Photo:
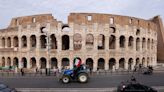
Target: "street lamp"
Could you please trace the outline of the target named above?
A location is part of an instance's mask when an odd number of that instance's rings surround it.
[[[46,34],[46,44],[47,52],[48,59],[47,62],[48,60],[47,64],[49,65],[46,65],[46,74],[47,72],[49,76],[50,74],[50,40],[49,36],[48,31],[45,27],[44,29],[43,27],[42,32]]]

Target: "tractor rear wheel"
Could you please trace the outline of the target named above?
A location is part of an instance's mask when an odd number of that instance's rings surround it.
[[[78,76],[78,81],[82,83],[86,83],[88,80],[88,75],[85,73],[80,73]]]

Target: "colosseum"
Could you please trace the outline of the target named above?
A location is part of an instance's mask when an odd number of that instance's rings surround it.
[[[141,64],[145,67],[149,65],[154,66],[157,64],[157,36],[161,31],[161,24],[162,22],[159,16],[156,16],[151,19],[147,20],[128,16],[115,15],[111,14],[87,13],[71,13],[68,17],[68,23],[66,24],[60,21],[58,21],[50,14],[44,14],[28,16],[13,18],[9,26],[5,29],[0,29],[0,65],[4,67],[12,66],[16,66],[20,68],[32,69],[37,67],[41,69],[57,67],[61,68],[66,66],[72,68],[73,66],[73,58],[78,57],[82,59],[82,63],[87,64],[95,72],[97,69],[108,70],[122,69],[127,70],[133,70],[135,66]],[[159,57],[163,58],[162,55]]]

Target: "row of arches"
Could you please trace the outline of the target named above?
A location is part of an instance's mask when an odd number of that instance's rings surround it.
[[[118,61],[114,58],[110,58],[109,61],[105,61],[105,59],[104,58],[100,58],[96,61],[95,61],[91,58],[87,58],[84,63],[90,67],[92,69],[94,68],[94,64],[96,64],[97,69],[105,69],[105,64],[108,64],[108,69],[110,70],[118,68],[116,67],[117,65],[119,69],[127,69],[132,70],[136,64],[137,67],[140,63],[141,64],[146,67],[146,66],[151,65],[152,62],[151,61],[149,57],[145,58],[144,56],[140,61],[140,58],[132,59],[134,58],[129,58],[127,62],[125,59],[126,58],[120,58]],[[2,62],[1,66],[3,67],[8,66],[15,66],[23,68],[33,68],[38,67],[42,69],[47,67],[47,63],[48,63],[46,58],[42,57],[37,61],[35,57],[30,58],[30,61],[28,61],[24,56],[19,62],[19,59],[17,57],[13,58],[13,62],[12,62],[10,57],[9,57],[5,59],[5,57],[2,57]],[[60,67],[58,63],[61,63],[61,66],[66,67],[66,66],[70,66],[70,59],[68,58],[62,58],[61,62],[57,60],[57,58],[53,57],[55,58],[51,58],[51,63],[50,61],[51,67],[51,68],[56,67]],[[29,62],[30,67],[27,67],[28,65]],[[127,64],[129,66],[126,66],[126,62]],[[36,63],[38,62],[38,64]],[[107,62],[109,63],[106,63]]]
[[[126,46],[126,40],[128,43],[128,47],[130,48],[134,48],[134,41],[136,44],[136,51],[140,50],[141,48],[144,49],[153,49],[155,48],[155,44],[153,39],[147,38],[147,39],[143,37],[142,39],[137,37],[138,38],[135,38],[131,36],[128,36],[130,37],[126,39],[125,36],[121,35],[119,38],[119,43],[118,43],[120,48],[125,48]],[[29,44],[31,48],[35,48],[37,44],[37,40],[35,35],[31,35],[29,39],[30,39],[29,43],[27,43],[28,38],[25,35],[21,37],[21,47],[23,48],[27,47],[27,44]],[[75,33],[73,37],[73,43],[74,50],[80,50],[82,47],[82,37],[79,33]],[[102,34],[100,34],[97,39],[97,49],[105,49],[106,39],[104,35]],[[70,37],[67,35],[63,35],[62,38],[62,50],[69,50],[70,48],[70,41]],[[86,44],[85,42],[86,47],[93,48],[95,40],[93,34],[87,34],[86,37]],[[58,46],[57,43],[58,42],[56,38],[55,34],[51,34],[53,35],[50,35],[50,42],[49,42],[51,50],[52,49],[57,49]],[[116,39],[117,39],[115,35],[110,35],[109,40],[109,46],[108,44],[109,49],[115,49],[116,47]],[[40,48],[46,48],[47,44],[47,36],[45,35],[41,35],[40,38]],[[10,37],[9,36],[6,40],[3,36],[1,40],[2,44],[2,47],[8,46],[6,47],[11,47],[11,42],[12,42]],[[19,40],[17,36],[16,35],[13,39],[13,47],[19,47]]]

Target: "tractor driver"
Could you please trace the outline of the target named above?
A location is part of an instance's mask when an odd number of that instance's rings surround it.
[[[82,62],[80,58],[75,58],[74,60],[74,64],[73,73],[74,77],[75,77],[80,69],[81,63]]]

